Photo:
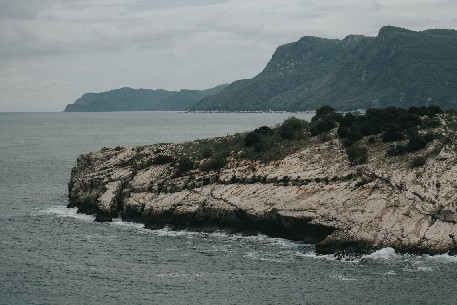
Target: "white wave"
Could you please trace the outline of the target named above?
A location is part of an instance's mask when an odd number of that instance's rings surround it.
[[[387,260],[391,259],[396,258],[399,256],[393,248],[384,248],[382,249],[381,249],[368,255],[365,255],[361,257],[365,259],[380,260]]]
[[[249,259],[262,261],[278,263],[284,263],[285,261],[280,259],[274,258],[262,257],[264,256],[259,255],[259,253],[255,252],[248,252],[244,257]]]
[[[295,248],[302,245],[302,244],[293,241],[280,238],[268,238],[266,241],[270,244],[276,246],[278,246],[282,248]]]
[[[197,232],[182,230],[173,230],[167,227],[160,229],[151,230],[152,234],[162,237],[185,237],[192,238],[196,235],[200,235],[205,236],[205,233],[201,233]]]
[[[204,273],[192,273],[194,274],[186,273],[161,273],[156,275],[156,276],[162,278],[186,278],[201,277],[205,275]]]
[[[54,215],[59,217],[72,218],[88,222],[92,222],[95,220],[95,216],[77,213],[77,208],[68,208],[64,206],[55,206],[57,207],[52,207],[41,211],[37,214],[40,215]]]
[[[221,240],[232,241],[245,241],[257,243],[260,243],[264,245],[270,245],[276,248],[278,247],[286,249],[296,248],[302,246],[302,243],[292,241],[280,238],[273,238],[266,235],[261,234],[251,235],[233,234],[222,231],[215,231],[210,233],[194,231],[182,230],[174,230],[168,227],[166,227],[161,229],[151,230],[152,234],[159,236],[168,237],[176,237],[199,238],[213,238]]]
[[[335,279],[341,281],[357,281],[357,279],[356,278],[352,278],[338,273],[335,273],[330,275],[330,278]]]
[[[452,256],[448,254],[444,254],[440,255],[424,255],[425,260],[434,262],[439,263],[446,263],[444,264],[453,263],[457,263],[457,256]]]
[[[400,257],[400,255],[396,253],[393,248],[384,248],[370,254],[364,255],[361,257],[355,257],[347,256],[339,257],[333,254],[322,255],[318,255],[313,251],[311,251],[304,253],[297,251],[295,256],[327,260],[330,261],[335,261],[347,263],[358,263],[366,261],[367,259],[372,260],[388,260]]]
[[[318,255],[313,251],[305,252],[305,253],[298,251],[296,251],[295,256],[300,257],[317,259],[321,260],[334,261],[349,262],[353,262],[354,260],[350,261],[352,260],[340,259],[336,257],[336,256],[332,254],[324,255]]]
[[[263,244],[272,246],[278,248],[276,247],[287,249],[291,249],[303,246],[305,244],[298,242],[281,238],[270,237],[266,235],[262,234],[248,235],[235,234],[215,235],[216,233],[211,233],[210,236],[213,236],[227,238],[233,240],[241,240],[250,241]]]
[[[216,231],[209,234],[212,237],[222,239],[228,239],[232,238],[232,235],[226,232],[220,231]]]
[[[303,253],[299,251],[295,252],[295,256],[300,257],[317,259],[344,263],[360,263],[362,260],[362,258],[347,256],[346,258],[345,256],[341,257],[338,256],[333,254],[319,255],[314,252],[315,251],[310,251]]]
[[[118,218],[116,218],[112,220],[111,225],[119,226],[129,228],[140,229],[144,229],[144,224],[139,223],[122,221],[122,219]]]
[[[434,269],[432,267],[424,266],[421,266],[417,267],[418,272],[419,271],[426,272],[432,272]]]

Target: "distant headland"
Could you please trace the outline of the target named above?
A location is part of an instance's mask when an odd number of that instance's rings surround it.
[[[185,89],[178,91],[171,91],[160,89],[135,89],[127,87],[122,88],[105,92],[95,93],[87,93],[83,95],[72,104],[66,105],[65,112],[102,112],[125,111],[183,111],[193,106],[205,97],[216,94],[226,87],[226,85],[220,85],[214,88],[203,90],[189,90]]]
[[[263,71],[252,79],[238,80],[229,85],[223,85],[207,90],[182,90],[178,92],[158,90],[124,88],[107,92],[85,94],[73,104],[67,106],[66,111],[108,111],[153,110],[227,111],[299,111],[314,110],[324,105],[328,105],[338,110],[349,110],[387,107],[392,106],[405,108],[437,105],[445,109],[457,107],[457,31],[448,29],[433,29],[422,31],[414,31],[391,26],[386,26],[381,28],[376,38],[359,35],[350,35],[341,40],[306,36],[296,42],[283,45],[278,48]]]

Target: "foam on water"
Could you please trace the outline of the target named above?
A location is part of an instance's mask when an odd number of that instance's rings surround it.
[[[254,260],[270,262],[277,263],[285,263],[286,261],[281,259],[275,258],[266,257],[257,252],[249,252],[243,257]]]
[[[160,273],[156,275],[157,277],[162,278],[190,278],[201,277],[205,276],[205,274],[200,272],[189,274],[191,273],[180,273],[176,272],[174,273]]]
[[[393,248],[384,248],[367,255],[362,256],[362,258],[366,259],[379,260],[388,260],[398,258],[399,256]]]
[[[331,254],[327,255],[318,255],[314,252],[316,251],[309,251],[304,253],[299,251],[295,251],[295,256],[299,257],[316,259],[323,260],[334,261],[338,261],[338,258],[334,255]],[[344,262],[348,261],[349,263],[349,260],[339,260]]]
[[[161,237],[176,237],[192,239],[197,238],[207,239],[208,238],[213,238],[221,240],[240,241],[258,243],[276,248],[289,249],[293,250],[305,246],[303,243],[296,242],[281,238],[275,238],[262,234],[250,235],[232,234],[222,231],[216,231],[211,233],[207,233],[184,230],[174,230],[167,227],[155,230],[145,229],[144,224],[132,222],[125,222],[118,218],[113,220],[109,225],[137,230],[138,232],[152,234]],[[308,258],[349,263],[358,263],[368,260],[381,262],[384,261],[408,261],[414,264],[421,264],[414,271],[430,272],[434,270],[428,264],[453,264],[457,263],[457,256],[452,256],[448,254],[436,255],[427,255],[417,256],[405,254],[399,254],[392,248],[384,248],[367,255],[364,255],[360,258],[339,258],[334,255],[318,255],[312,250],[303,252],[296,250],[293,256],[297,257]],[[77,208],[68,208],[64,206],[55,206],[39,211],[32,216],[53,215],[58,217],[71,218],[86,222],[93,222],[96,216],[77,213]],[[275,262],[285,262],[279,259],[263,257],[253,252],[248,254],[244,257],[261,260]]]
[[[418,272],[419,271],[426,272],[432,272],[434,269],[432,267],[426,266],[421,266],[417,267]]]
[[[139,223],[122,221],[122,219],[118,218],[115,219],[114,218],[110,224],[115,226],[119,226],[128,228],[139,229],[144,229],[144,224]]]
[[[119,218],[116,218],[107,224],[115,226],[138,230],[138,232],[144,233],[146,232],[161,237],[182,237],[191,239],[196,238],[213,238],[221,240],[242,241],[246,241],[265,244],[286,249],[296,248],[304,245],[302,243],[296,242],[281,238],[275,238],[262,234],[251,235],[233,234],[222,231],[217,231],[209,233],[195,231],[181,230],[177,230],[167,227],[160,229],[153,230],[145,228],[144,224],[125,221]],[[42,210],[35,214],[36,216],[45,215],[54,215],[58,217],[64,217],[73,218],[88,222],[93,222],[96,216],[77,213],[77,208],[68,208],[64,206],[56,206],[43,210]]]
[[[151,233],[158,236],[163,237],[179,237],[194,238],[195,235],[200,235],[204,236],[204,234],[202,233],[195,232],[183,230],[173,230],[167,227],[164,228],[155,230],[151,230]]]
[[[183,230],[174,230],[168,227],[163,228],[155,230],[151,230],[152,234],[159,236],[168,237],[185,237],[193,239],[194,238],[213,238],[221,240],[240,241],[245,241],[264,244],[282,248],[287,249],[291,249],[303,246],[305,244],[301,243],[292,241],[286,239],[269,237],[269,236],[261,234],[251,235],[233,234],[222,231],[217,231],[209,233]]]
[[[441,255],[423,255],[424,259],[431,262],[442,263],[448,264],[449,263],[457,263],[457,256],[452,256],[448,254],[443,254]]]
[[[329,276],[331,279],[335,279],[339,281],[357,281],[357,279],[352,277],[347,276],[339,273],[334,273]]]
[[[54,215],[58,217],[73,218],[87,222],[92,222],[95,220],[95,216],[77,213],[77,208],[68,208],[64,206],[56,206],[38,212],[36,216],[47,215]]]

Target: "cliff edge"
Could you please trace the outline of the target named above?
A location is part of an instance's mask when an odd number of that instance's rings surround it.
[[[427,116],[416,114],[409,116],[412,122],[397,128],[397,138],[388,127],[379,126],[379,130],[363,131],[357,139],[352,138],[360,122],[369,126],[375,115],[389,115],[391,109],[362,115],[342,115],[324,111],[310,123],[291,118],[277,128],[262,127],[249,133],[179,144],[159,144],[147,146],[106,148],[79,156],[76,165],[72,170],[69,185],[69,207],[77,207],[79,212],[97,215],[97,221],[109,221],[114,217],[145,223],[146,227],[155,228],[166,226],[204,230],[221,229],[249,232],[260,232],[315,244],[318,253],[366,252],[383,247],[392,247],[402,252],[438,254],[457,251],[457,185],[456,114],[438,113]],[[412,135],[428,139],[419,146],[414,146]],[[333,123],[324,127],[326,120]]]

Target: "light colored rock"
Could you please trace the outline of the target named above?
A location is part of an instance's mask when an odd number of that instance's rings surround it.
[[[262,230],[275,230],[275,225],[280,232],[297,233],[307,241],[321,242],[324,246],[347,242],[365,243],[373,247],[393,247],[401,250],[439,253],[455,250],[457,245],[451,236],[457,236],[457,158],[454,146],[444,146],[438,156],[429,159],[425,167],[413,169],[409,168],[409,162],[415,155],[391,158],[385,158],[386,146],[381,143],[370,147],[368,164],[355,167],[350,166],[343,148],[337,139],[322,143],[316,140],[306,148],[279,161],[263,164],[256,162],[231,160],[220,173],[206,173],[195,170],[183,177],[176,177],[174,163],[163,165],[151,165],[151,161],[157,153],[176,154],[183,150],[179,144],[165,144],[131,148],[106,149],[80,156],[73,170],[70,185],[70,205],[79,207],[84,211],[99,210],[104,213],[118,214],[135,220],[144,221],[151,225],[171,222],[178,225],[213,224],[224,226],[245,224],[257,226]]]

